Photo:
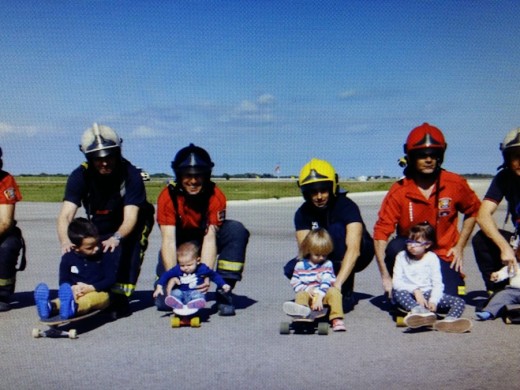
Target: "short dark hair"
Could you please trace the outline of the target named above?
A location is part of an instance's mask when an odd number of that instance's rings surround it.
[[[431,242],[430,250],[434,247],[436,243],[436,237],[435,230],[429,222],[425,221],[415,225],[410,228],[409,234],[409,238],[413,240],[424,237],[427,241]]]
[[[177,249],[177,253],[184,252],[190,252],[192,253],[194,257],[200,257],[200,252],[201,248],[198,242],[199,241],[191,240],[193,241],[188,241],[181,244]]]
[[[79,217],[72,220],[69,225],[67,232],[69,239],[76,247],[80,246],[85,238],[92,237],[98,239],[99,235],[97,227],[90,221],[83,217]]]

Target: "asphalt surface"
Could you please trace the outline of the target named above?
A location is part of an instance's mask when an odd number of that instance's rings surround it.
[[[228,217],[242,221],[251,233],[244,279],[235,290],[239,307],[235,317],[221,317],[211,310],[213,294],[209,295],[206,317],[200,328],[171,329],[168,316],[155,310],[151,297],[154,272],[160,241],[158,229],[154,229],[132,306],[133,315],[111,322],[101,314],[77,325],[79,339],[33,339],[31,330],[39,324],[31,293],[38,282],[43,281],[56,290],[60,254],[55,228],[55,221],[60,204],[20,203],[17,209],[17,218],[28,244],[28,268],[18,275],[18,284],[11,311],[0,313],[0,355],[0,389],[138,389],[149,388],[202,389],[310,389],[315,388],[338,389],[441,389],[455,387],[459,389],[518,388],[519,373],[518,368],[520,326],[506,325],[500,320],[474,323],[472,331],[466,334],[449,334],[433,331],[412,332],[396,327],[390,315],[382,309],[381,282],[375,261],[356,277],[355,291],[360,303],[345,318],[347,332],[327,335],[279,335],[280,322],[289,320],[282,311],[282,303],[293,298],[292,290],[281,272],[283,264],[297,253],[291,219],[301,199],[231,202],[228,207]],[[467,247],[465,253],[465,270],[467,277],[468,302],[464,316],[474,319],[474,305],[484,294],[484,286],[477,269],[471,247]],[[383,193],[353,194],[369,229],[373,228]],[[476,190],[481,196],[488,183],[474,182]],[[504,205],[497,212],[497,222],[504,219]]]

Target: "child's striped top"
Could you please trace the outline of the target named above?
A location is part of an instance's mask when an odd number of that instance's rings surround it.
[[[335,281],[336,277],[334,272],[332,263],[330,260],[326,260],[322,263],[318,264],[314,264],[307,259],[299,260],[294,268],[294,272],[290,282],[295,292],[304,291],[311,291],[316,289],[318,293],[325,295],[327,291]]]

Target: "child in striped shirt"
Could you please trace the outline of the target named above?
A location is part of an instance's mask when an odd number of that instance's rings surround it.
[[[345,331],[344,316],[342,304],[342,295],[340,290],[333,286],[336,278],[331,261],[326,258],[333,251],[333,242],[328,232],[323,227],[310,231],[300,246],[298,261],[295,267],[290,283],[296,293],[295,302],[285,302],[283,306],[285,312],[289,315],[307,317],[312,311],[322,311],[325,304],[330,307],[329,319],[332,324],[333,331]]]

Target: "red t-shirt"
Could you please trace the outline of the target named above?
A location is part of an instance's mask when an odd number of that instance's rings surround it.
[[[207,216],[207,225],[214,225],[221,226],[225,219],[226,205],[226,197],[219,188],[215,186],[213,195],[210,197],[209,202]],[[168,186],[160,192],[157,203],[157,221],[159,225],[171,225],[175,226],[177,221],[175,208],[169,192]],[[182,225],[180,228],[188,229],[199,228],[202,218],[201,213],[190,208],[186,203],[186,199],[181,193],[178,197],[177,210],[179,214]]]
[[[437,244],[434,251],[442,260],[451,261],[445,254],[458,242],[460,234],[458,227],[458,213],[471,217],[476,217],[481,202],[474,191],[470,188],[465,179],[456,174],[442,170],[440,180],[440,189],[438,199],[434,191],[427,200],[412,179],[404,178],[393,184],[382,203],[374,229],[374,240],[388,240],[389,236],[397,230],[397,235],[407,237],[411,226],[427,220],[436,230]],[[438,206],[434,203],[438,200]]]
[[[13,176],[7,173],[6,173],[4,177],[0,181],[0,204],[14,204],[22,199],[22,197],[18,186]],[[0,178],[2,175],[0,172]]]

